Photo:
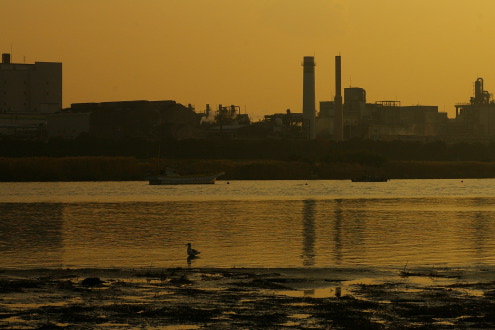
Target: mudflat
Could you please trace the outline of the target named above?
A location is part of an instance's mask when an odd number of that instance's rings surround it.
[[[48,329],[65,328],[76,329],[111,328],[212,329],[272,329],[295,328],[370,329],[495,328],[495,268],[443,269],[426,268],[410,270],[405,268],[390,272],[367,269],[315,269],[311,268],[269,269],[224,268],[220,269],[183,268],[163,269],[153,268],[131,269],[74,269],[6,270],[0,271],[0,329]]]

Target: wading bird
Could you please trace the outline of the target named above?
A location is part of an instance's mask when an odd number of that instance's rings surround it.
[[[195,257],[200,254],[200,252],[192,248],[191,247],[191,243],[187,243],[186,246],[187,244],[187,253],[189,257]]]

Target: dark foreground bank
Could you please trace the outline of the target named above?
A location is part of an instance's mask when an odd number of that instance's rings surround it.
[[[0,328],[60,329],[117,328],[165,328],[196,329],[282,329],[286,328],[389,329],[495,328],[495,269],[443,269],[399,270],[386,273],[374,270],[358,269],[351,270],[339,269],[149,269],[130,270],[67,269],[63,270],[9,270],[0,272]],[[104,283],[84,285],[84,279],[99,277]]]
[[[391,161],[374,165],[365,164],[357,162],[317,162],[297,160],[291,161],[269,160],[218,160],[184,159],[140,159],[128,157],[29,157],[27,158],[0,158],[0,182],[55,181],[118,181],[145,180],[149,175],[167,167],[172,167],[184,174],[226,172],[220,179],[225,180],[308,180],[312,179],[333,180],[348,180],[366,175],[385,177],[392,179],[450,179],[491,178],[495,177],[495,162],[455,161]]]

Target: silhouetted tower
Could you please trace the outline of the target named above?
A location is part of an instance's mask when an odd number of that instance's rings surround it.
[[[341,87],[341,56],[335,56],[335,81],[336,89],[334,101],[335,107],[335,124],[334,126],[335,140],[339,141],[343,141],[343,105]]]
[[[303,127],[307,137],[310,139],[315,139],[316,136],[315,123],[315,71],[314,67],[315,67],[314,57],[308,56],[304,57],[303,64],[303,116],[304,120]]]
[[[484,83],[483,78],[478,78],[475,83],[475,93],[474,97],[471,97],[471,104],[488,104],[490,101],[490,96],[489,92],[485,91],[484,90]]]

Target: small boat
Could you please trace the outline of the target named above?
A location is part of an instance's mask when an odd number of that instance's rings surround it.
[[[373,176],[365,175],[360,177],[351,179],[353,183],[354,182],[386,182],[390,180],[386,177],[380,176]]]
[[[190,184],[214,184],[217,178],[225,174],[224,172],[209,174],[185,175],[180,175],[175,169],[167,168],[163,174],[163,172],[156,176],[149,176],[149,185],[167,185]]]

